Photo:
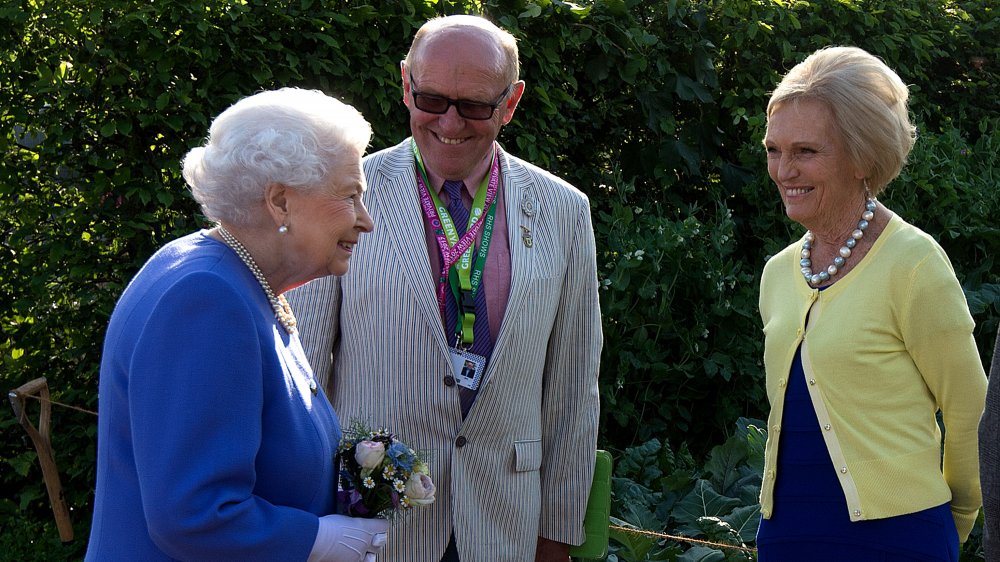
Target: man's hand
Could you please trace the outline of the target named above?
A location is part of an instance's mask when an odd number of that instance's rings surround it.
[[[543,537],[538,537],[535,560],[535,562],[567,562],[570,558],[569,553],[570,545],[550,540]]]

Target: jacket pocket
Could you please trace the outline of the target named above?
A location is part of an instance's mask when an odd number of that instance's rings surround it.
[[[542,452],[541,439],[536,439],[532,440],[514,441],[515,471],[517,472],[538,471],[541,464]]]

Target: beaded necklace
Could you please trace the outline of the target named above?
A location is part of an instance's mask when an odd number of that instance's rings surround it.
[[[277,319],[289,335],[297,334],[296,320],[289,304],[283,294],[276,296],[263,274],[246,248],[230,233],[220,224],[218,230],[224,241],[238,255],[254,276],[264,291]]]
[[[850,257],[854,248],[864,235],[864,231],[868,228],[870,221],[873,220],[876,207],[876,202],[874,198],[869,197],[866,202],[864,211],[861,218],[851,236],[840,249],[832,264],[824,270],[813,274],[811,256],[811,250],[815,237],[811,231],[806,232],[801,252],[800,264],[802,274],[809,285],[818,285],[828,280],[842,269],[846,263],[846,259]]]

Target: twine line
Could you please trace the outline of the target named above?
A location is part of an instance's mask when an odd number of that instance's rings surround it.
[[[654,537],[672,540],[676,542],[683,542],[710,546],[714,548],[724,548],[738,550],[746,552],[756,552],[756,549],[748,547],[721,543],[681,536],[672,535],[664,533],[614,525],[609,525],[610,529],[616,530],[638,535]]]
[[[30,398],[42,402],[47,402],[54,405],[89,414],[95,416],[99,415],[96,412],[75,406],[59,402],[54,400],[42,398],[43,397],[27,394],[23,394],[12,391],[9,395],[24,398]]]

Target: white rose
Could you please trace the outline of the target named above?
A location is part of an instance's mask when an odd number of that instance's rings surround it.
[[[407,482],[405,489],[405,494],[414,505],[427,505],[434,502],[435,487],[429,475],[422,472],[413,472]]]
[[[355,448],[355,459],[362,468],[371,470],[379,466],[385,456],[385,446],[382,442],[366,441],[360,441]]]

